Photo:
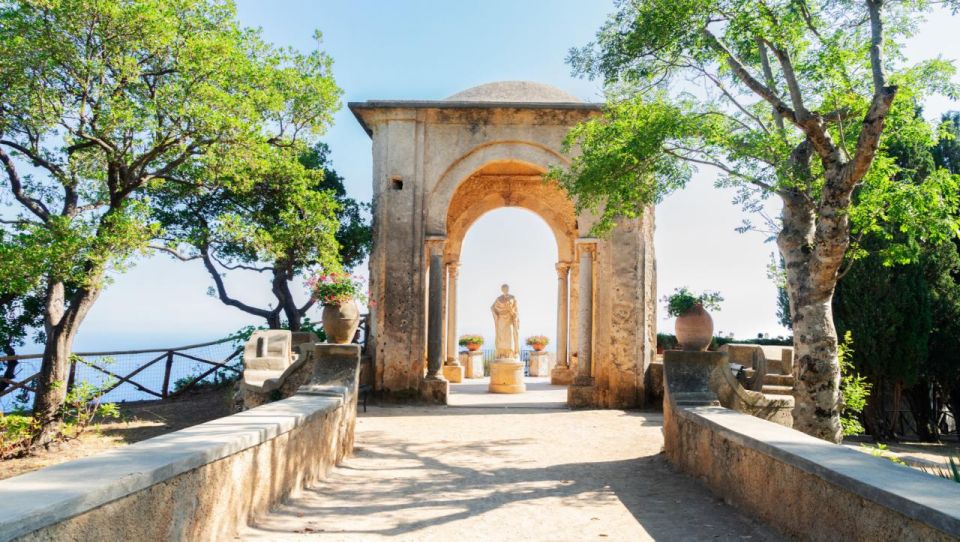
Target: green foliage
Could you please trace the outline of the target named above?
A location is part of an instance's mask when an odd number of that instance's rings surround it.
[[[39,425],[32,416],[18,413],[6,414],[0,413],[0,460],[22,455],[26,450]]]
[[[539,345],[545,346],[549,344],[549,340],[546,336],[542,335],[536,335],[527,337],[525,343],[530,346]]]
[[[65,400],[60,409],[60,420],[55,437],[58,441],[76,438],[93,426],[97,420],[120,418],[120,410],[115,403],[102,403],[101,398],[114,382],[109,380],[97,386],[85,381],[75,383],[72,388],[66,391]],[[9,415],[0,412],[0,460],[23,456],[30,451],[32,443],[43,427],[33,415],[21,407]],[[55,382],[55,388],[67,388],[63,382]],[[74,356],[74,363],[86,363],[81,358]]]
[[[877,388],[868,428],[877,439],[889,437],[885,422],[887,383],[901,382],[910,405],[920,439],[937,440],[936,413],[931,411],[931,396],[938,403],[951,389],[957,389],[960,365],[960,249],[957,239],[921,239],[910,247],[920,255],[913,261],[904,262],[891,257],[892,252],[903,250],[903,230],[911,228],[912,218],[901,224],[898,218],[888,217],[883,223],[883,231],[871,230],[864,233],[857,247],[865,253],[852,263],[837,287],[833,305],[838,332],[852,332],[858,339],[858,350],[850,358],[858,370],[867,375]],[[898,135],[892,136],[887,148],[897,160],[900,173],[894,182],[908,185],[925,182],[923,175],[932,175],[935,167],[960,167],[948,157],[959,155],[952,146],[960,132],[960,124],[953,122],[957,115],[947,114],[937,133],[937,140],[922,148]],[[960,170],[941,169],[939,175],[947,174],[956,179]],[[954,220],[960,216],[960,205],[952,200]]]
[[[719,293],[706,291],[698,295],[693,294],[687,287],[676,288],[674,293],[663,297],[662,300],[666,305],[667,314],[672,317],[678,317],[682,315],[699,304],[705,309],[719,310],[720,304],[723,300]]]
[[[458,344],[459,346],[463,346],[465,347],[471,344],[481,345],[484,344],[484,340],[482,336],[473,334],[474,335],[462,335],[459,337]]]
[[[661,333],[657,333],[656,337],[658,349],[668,350],[673,349],[677,346],[678,342],[676,338],[673,334]]]
[[[354,300],[366,303],[366,287],[361,277],[357,277],[344,273],[326,273],[313,276],[307,281],[307,285],[311,291],[313,297],[324,305],[338,305]]]
[[[344,179],[333,169],[329,156],[329,147],[323,142],[314,145],[299,156],[302,165],[309,170],[323,171],[323,180],[316,188],[330,192],[338,205],[337,214],[339,225],[335,235],[339,250],[340,262],[345,270],[352,270],[368,255],[372,244],[372,231],[367,216],[370,211],[370,204],[362,203],[346,196],[346,189],[343,183]]]
[[[878,443],[874,446],[871,446],[863,444],[860,446],[870,451],[872,456],[885,459],[902,466],[907,466],[904,461],[890,451],[886,445],[882,443]]]
[[[173,393],[178,393],[188,388],[194,391],[201,391],[222,389],[231,386],[241,378],[241,374],[226,368],[221,367],[200,381],[201,371],[178,379],[174,382]],[[235,368],[240,368],[240,363],[234,365]]]
[[[844,436],[858,435],[864,433],[864,428],[860,422],[859,417],[866,405],[872,385],[867,381],[866,377],[855,372],[854,364],[849,360],[853,352],[852,344],[853,340],[849,330],[838,345],[839,349],[838,355],[841,371],[840,389],[842,401],[840,420]]]

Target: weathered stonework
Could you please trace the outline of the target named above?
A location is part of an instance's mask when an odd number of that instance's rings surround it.
[[[575,248],[578,239],[587,237],[597,217],[574,213],[574,203],[558,186],[544,182],[542,176],[551,166],[563,166],[568,160],[559,149],[569,128],[600,113],[601,105],[584,103],[556,89],[533,83],[513,82],[479,86],[442,101],[353,102],[349,106],[373,140],[373,201],[374,245],[370,260],[371,311],[369,344],[374,360],[374,387],[386,392],[403,395],[416,393],[432,401],[444,402],[445,385],[425,384],[428,343],[442,345],[441,360],[456,360],[451,334],[456,333],[456,318],[447,308],[456,304],[456,267],[467,231],[485,212],[502,207],[522,207],[539,215],[553,231],[558,247],[558,272],[563,270],[558,295],[566,295],[568,312],[557,318],[558,329],[568,329],[565,359],[557,359],[558,376],[573,376],[572,363],[584,333],[590,333],[589,371],[595,381],[589,396],[588,405],[620,408],[644,405],[644,370],[650,364],[655,343],[655,278],[652,207],[639,219],[623,221],[608,237],[597,240],[589,309],[595,316],[589,330],[579,325],[580,271]],[[443,314],[437,329],[442,336],[429,341],[428,321],[430,310]],[[431,272],[441,275],[439,293],[428,292]],[[442,244],[442,261],[429,256],[427,244],[435,251]]]

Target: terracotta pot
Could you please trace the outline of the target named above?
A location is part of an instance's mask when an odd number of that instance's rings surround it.
[[[359,308],[354,300],[342,304],[334,305],[324,305],[322,312],[322,324],[326,337],[327,343],[344,344],[350,343],[353,339],[359,326],[360,316]]]
[[[533,349],[533,350],[538,352],[543,350],[545,347],[545,345],[540,343],[535,343],[531,345]]]
[[[467,343],[466,346],[468,350],[472,352],[476,351],[480,348],[481,344],[479,343]]]
[[[701,304],[697,304],[677,318],[675,324],[675,333],[680,349],[690,351],[705,351],[711,343],[713,336],[713,322],[711,317]]]

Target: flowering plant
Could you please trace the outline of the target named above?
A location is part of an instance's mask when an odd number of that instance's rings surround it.
[[[665,296],[662,299],[666,306],[668,315],[674,317],[679,317],[694,307],[698,304],[702,305],[704,309],[711,309],[718,310],[723,299],[718,292],[705,291],[697,296],[686,287],[676,288],[673,294]]]
[[[306,284],[310,290],[313,298],[324,305],[340,305],[355,299],[363,303],[368,299],[364,292],[364,277],[335,272],[326,274],[318,274],[311,277]]]
[[[459,339],[458,344],[461,346],[467,346],[471,344],[482,345],[484,341],[483,337],[479,335],[462,335]]]
[[[536,335],[526,338],[526,344],[530,346],[539,345],[544,346],[548,344],[550,340],[546,336],[540,335]]]

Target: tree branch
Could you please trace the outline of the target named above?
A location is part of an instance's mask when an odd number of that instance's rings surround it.
[[[0,162],[2,162],[8,176],[11,189],[15,198],[25,207],[44,222],[48,221],[50,216],[50,212],[43,202],[37,199],[30,197],[24,192],[21,180],[13,162],[7,153],[0,147]]]
[[[706,27],[700,30],[711,46],[722,55],[733,72],[748,88],[770,104],[783,117],[799,127],[798,120],[795,112],[777,96],[774,92],[751,75],[739,59]]]
[[[276,312],[254,307],[232,298],[227,293],[223,279],[209,254],[209,248],[205,246],[200,251],[200,255],[205,267],[215,283],[219,299],[225,304],[239,309],[250,314],[266,319],[276,316]]]

